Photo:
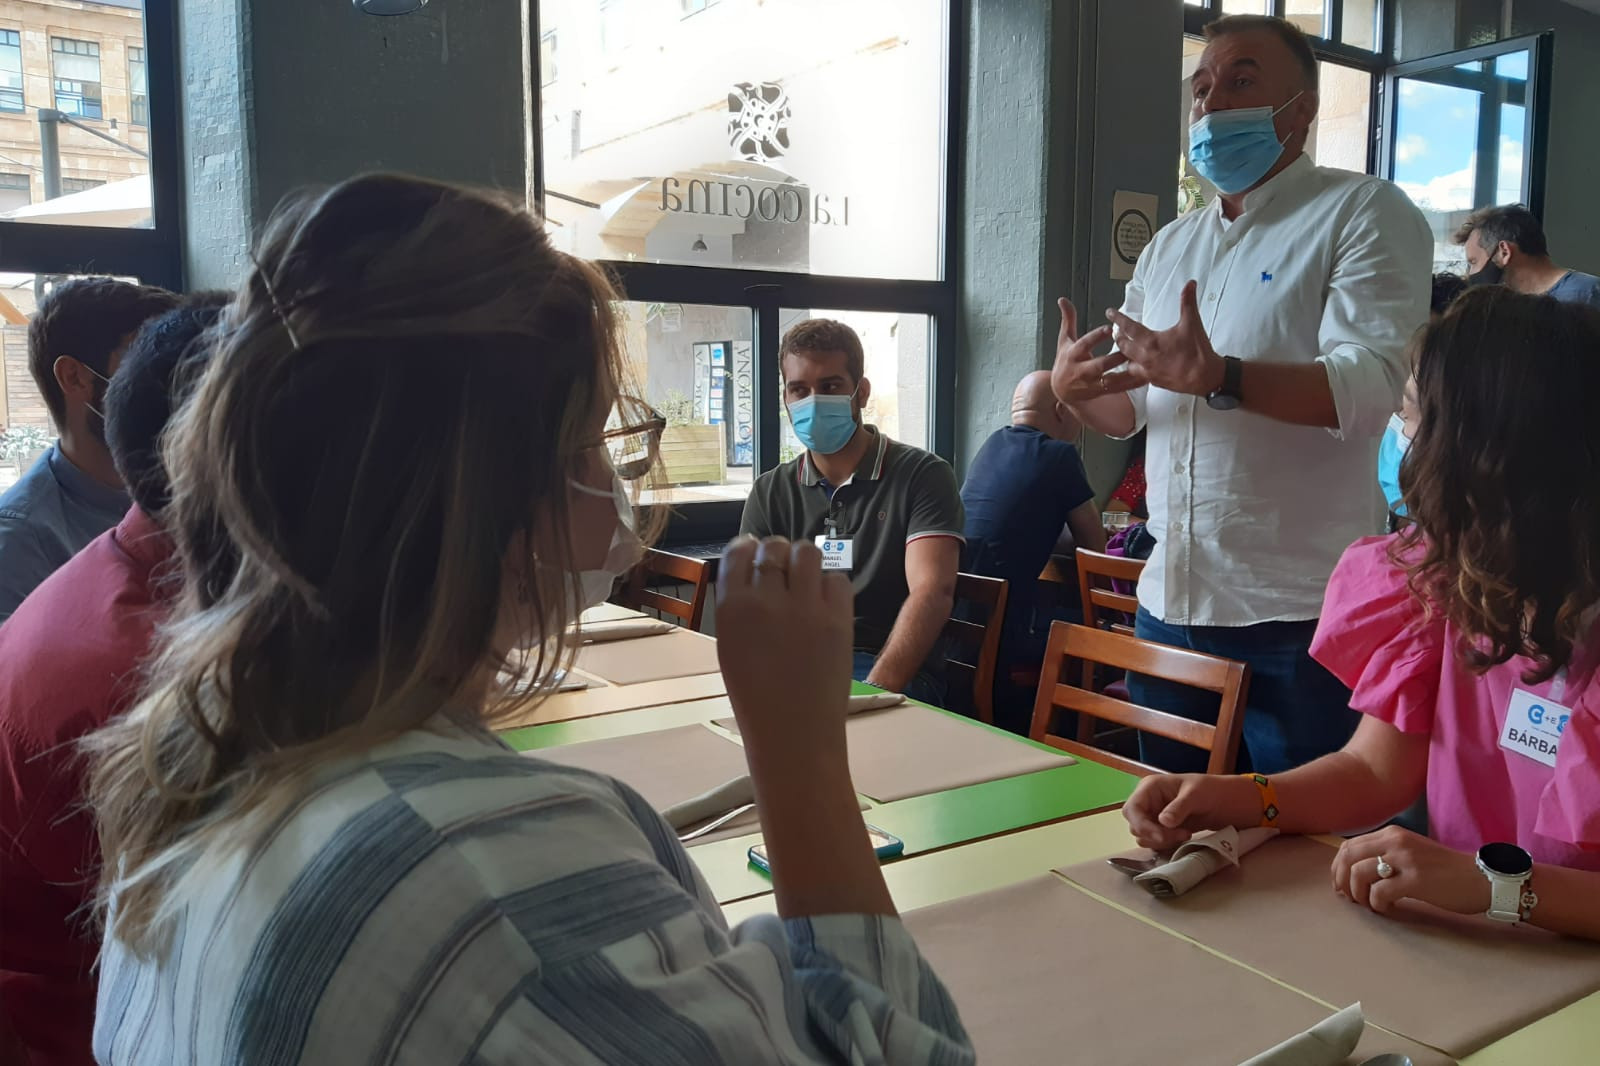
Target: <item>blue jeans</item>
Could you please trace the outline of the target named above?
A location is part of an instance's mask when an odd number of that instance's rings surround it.
[[[947,692],[943,680],[932,673],[925,665],[905,688],[904,694],[910,699],[940,707],[945,707]],[[858,650],[853,653],[853,680],[864,683],[875,666],[877,657],[876,653]]]
[[[1341,748],[1353,734],[1361,714],[1349,708],[1350,691],[1308,654],[1317,622],[1272,622],[1243,627],[1175,626],[1162,622],[1141,608],[1135,621],[1138,638],[1246,662],[1251,668],[1245,711],[1239,769],[1268,774],[1282,772]],[[1194,720],[1216,723],[1220,700],[1212,693],[1132,673],[1127,682],[1133,702]],[[1173,772],[1204,772],[1206,752],[1153,735],[1141,735],[1141,760]]]

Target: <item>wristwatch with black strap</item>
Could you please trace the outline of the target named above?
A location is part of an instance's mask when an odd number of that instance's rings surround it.
[[[1242,362],[1238,357],[1223,355],[1223,380],[1221,385],[1206,396],[1206,403],[1212,410],[1225,411],[1234,410],[1242,404],[1241,386]]]

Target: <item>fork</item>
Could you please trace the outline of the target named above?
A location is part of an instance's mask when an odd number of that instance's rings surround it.
[[[755,803],[748,803],[733,809],[719,816],[702,826],[678,837],[680,843],[686,843],[692,841],[720,828],[740,816],[754,809]]]

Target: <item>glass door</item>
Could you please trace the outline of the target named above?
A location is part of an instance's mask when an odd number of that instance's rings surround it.
[[[1451,242],[1451,235],[1473,210],[1487,205],[1521,202],[1541,217],[1553,34],[1545,33],[1412,61],[1389,69],[1385,79],[1381,172],[1405,191],[1425,213],[1435,237],[1435,270],[1462,270],[1462,249]]]

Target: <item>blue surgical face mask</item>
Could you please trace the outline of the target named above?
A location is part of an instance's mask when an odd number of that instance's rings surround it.
[[[1283,144],[1279,141],[1273,121],[1276,115],[1299,98],[1298,94],[1276,110],[1268,106],[1214,111],[1204,115],[1190,126],[1189,160],[1199,174],[1225,194],[1231,195],[1244,192],[1262,179],[1283,154]]]
[[[1404,421],[1398,413],[1391,417],[1380,444],[1377,469],[1379,482],[1390,510],[1398,514],[1405,513],[1399,478],[1401,463],[1411,442],[1403,433]]]
[[[840,451],[849,443],[857,428],[854,409],[855,390],[849,396],[821,395],[813,394],[788,405],[789,417],[795,435],[802,445],[816,454],[827,455]]]

